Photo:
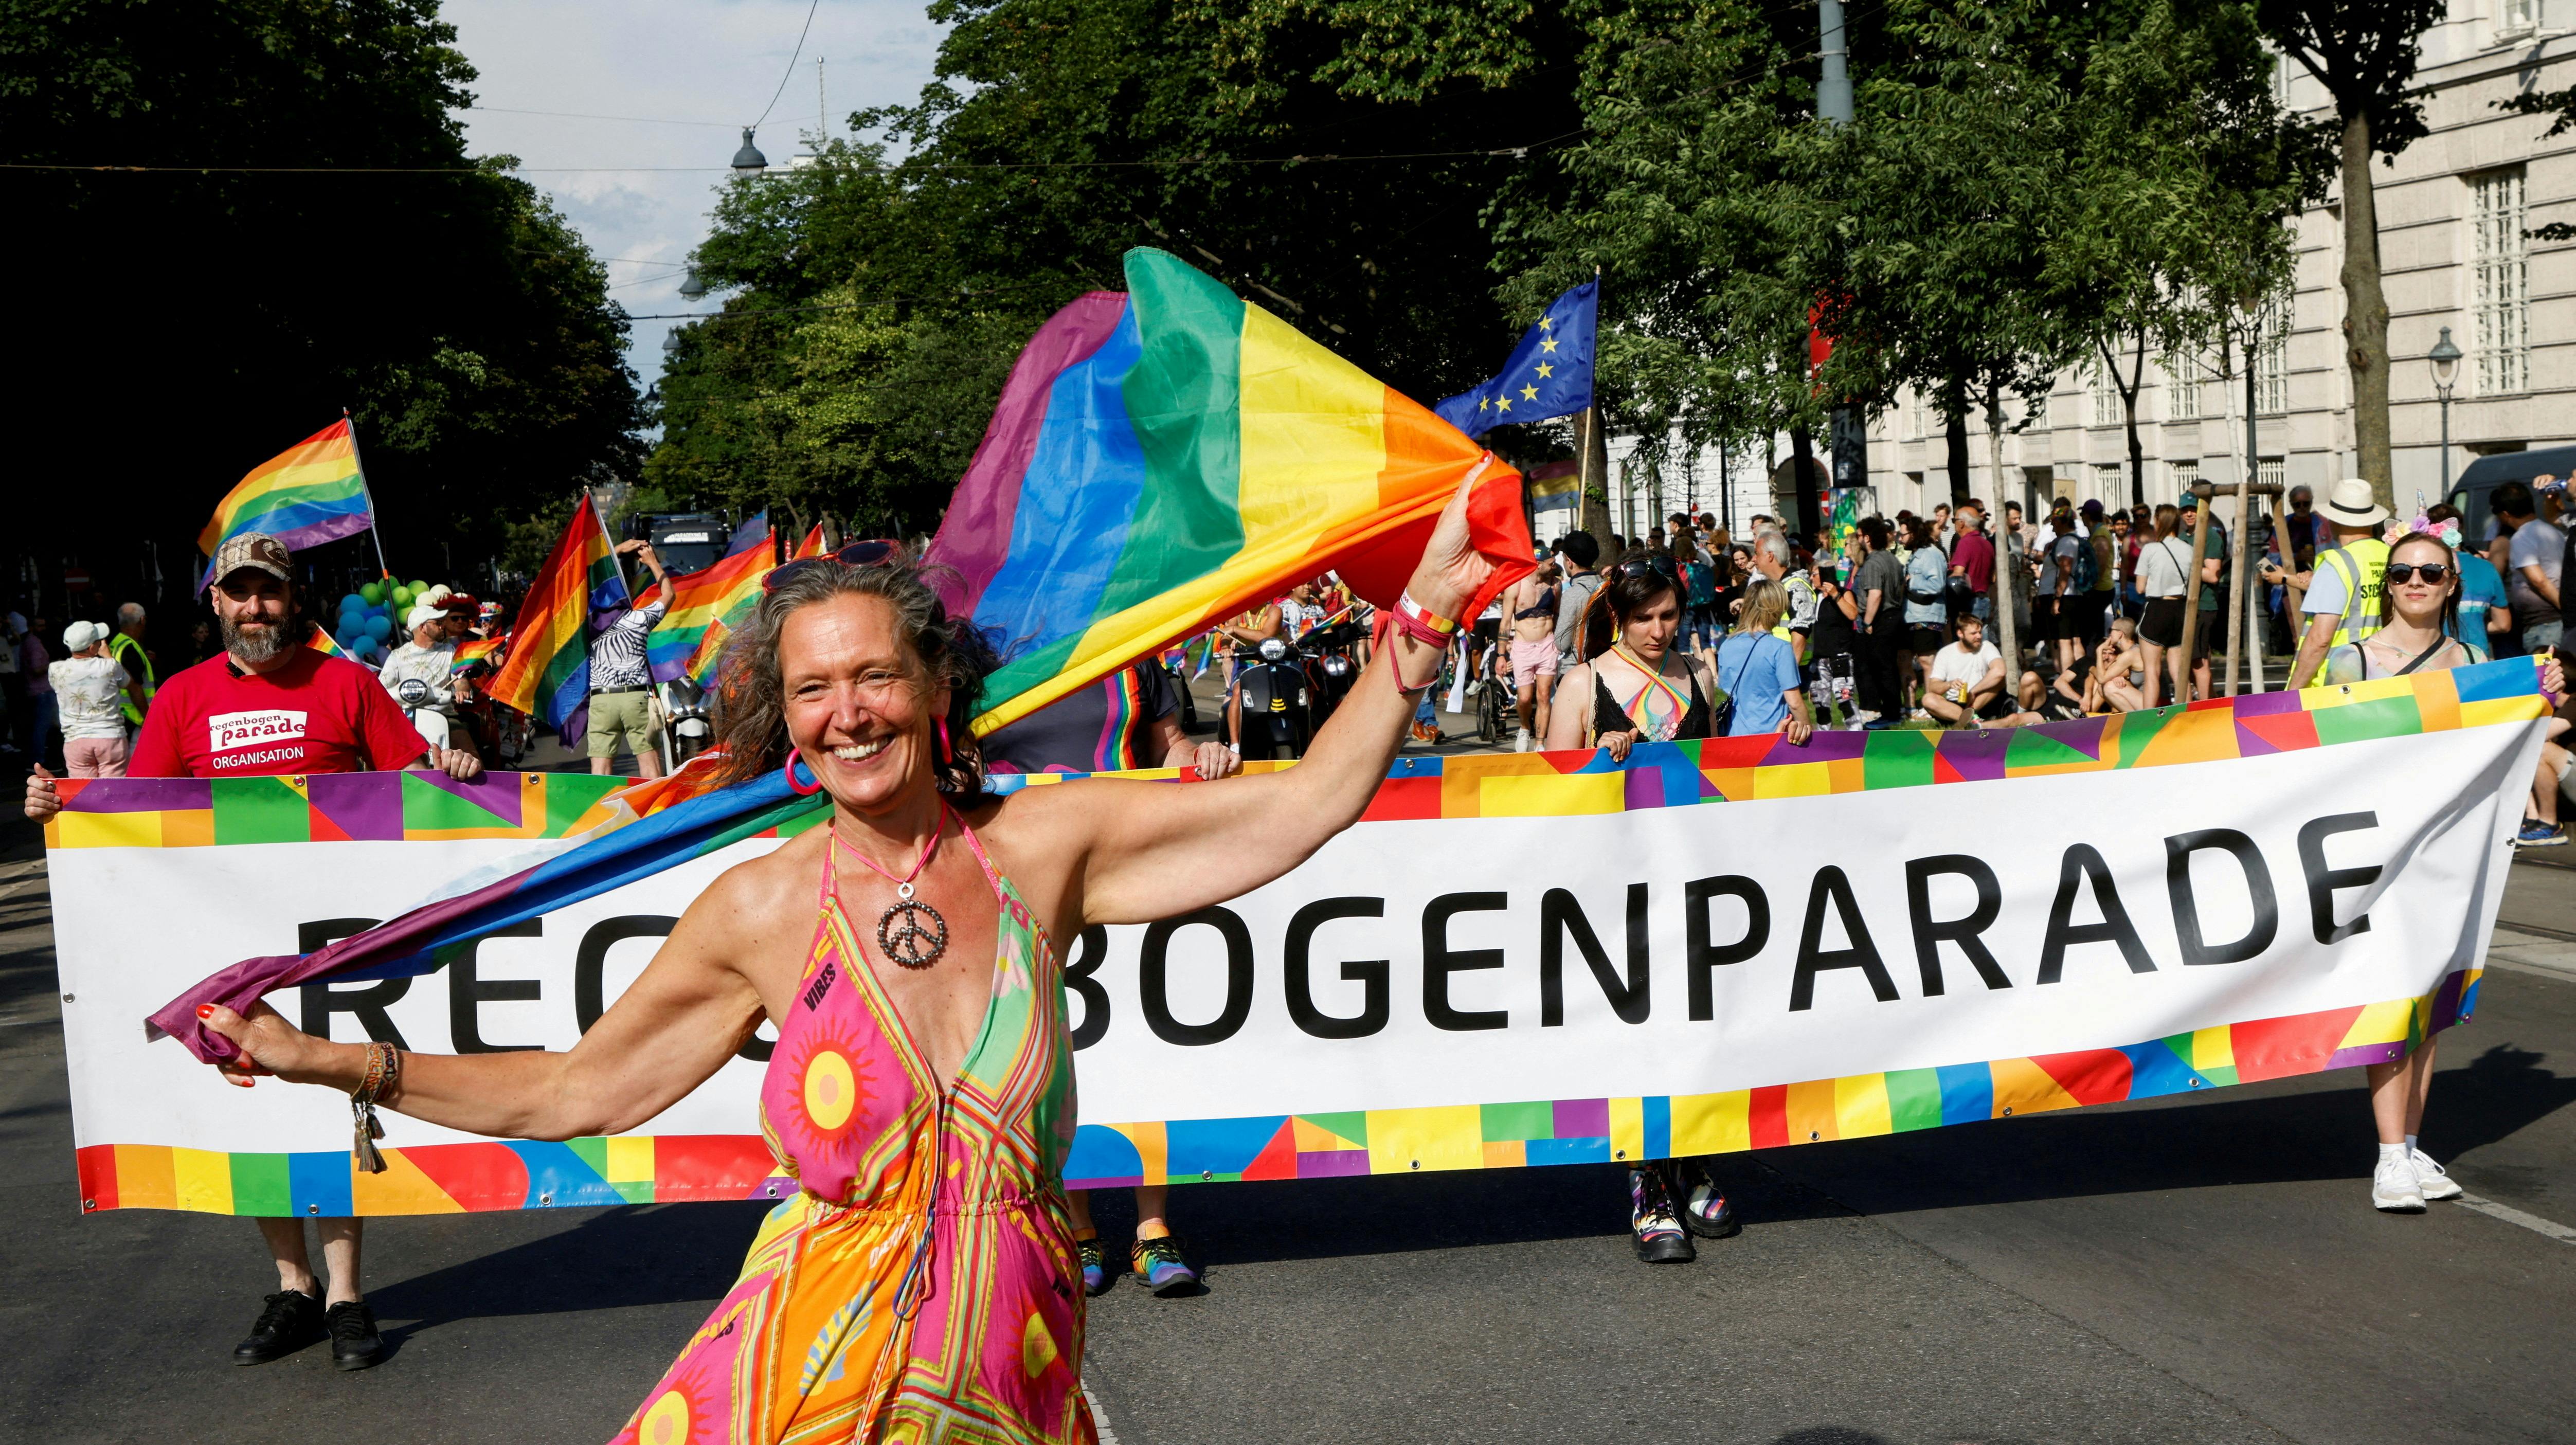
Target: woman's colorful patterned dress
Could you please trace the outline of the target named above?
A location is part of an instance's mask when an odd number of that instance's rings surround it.
[[[1094,1440],[1094,1427],[1079,1387],[1085,1305],[1060,1179],[1076,1123],[1073,1078],[1057,961],[1026,905],[959,822],[1001,906],[992,1001],[959,1076],[945,1093],[880,985],[836,896],[828,843],[819,919],[803,978],[770,1060],[762,1091],[763,1133],[802,1191],[766,1218],[736,1283],[617,1438],[646,1445],[810,1441],[1001,1442]]]

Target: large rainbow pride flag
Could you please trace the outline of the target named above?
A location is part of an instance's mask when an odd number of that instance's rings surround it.
[[[1022,351],[988,430],[926,556],[962,578],[963,596],[948,599],[995,636],[1006,662],[987,682],[977,732],[990,732],[1143,656],[1332,569],[1374,604],[1390,605],[1416,563],[1433,523],[1482,451],[1452,426],[1169,253],[1138,248],[1124,258],[1128,293],[1089,293],[1057,313]],[[1468,616],[1533,565],[1517,472],[1495,464],[1470,499],[1475,545],[1499,567]]]
[[[586,701],[589,688],[589,621],[592,610],[623,605],[629,595],[604,528],[585,492],[565,532],[532,583],[512,633],[511,649],[486,690],[497,701],[558,728]]]
[[[346,417],[250,471],[220,502],[197,540],[201,553],[210,559],[225,539],[245,531],[271,534],[292,551],[354,535],[373,526],[372,510],[359,461],[353,423]]]
[[[737,533],[731,553],[707,568],[668,579],[670,598],[666,612],[648,638],[648,663],[652,677],[658,681],[700,677],[702,661],[710,667],[724,640],[759,603],[762,581],[773,568],[776,545],[774,531],[765,527],[747,538]]]

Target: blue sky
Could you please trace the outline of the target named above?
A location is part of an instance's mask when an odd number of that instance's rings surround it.
[[[479,108],[464,115],[473,153],[517,155],[527,179],[548,193],[609,269],[613,297],[637,315],[712,309],[713,298],[693,309],[677,295],[686,255],[698,242],[743,126],[757,119],[779,88],[809,9],[808,0],[447,0],[442,13],[458,30],[458,46],[481,73],[472,88]],[[841,136],[847,115],[864,107],[911,101],[930,77],[941,30],[927,21],[921,0],[819,0],[796,67],[759,132],[758,145],[774,166],[782,166],[819,124],[815,60],[821,58],[831,133]],[[668,319],[635,322],[628,357],[644,386],[656,380]]]

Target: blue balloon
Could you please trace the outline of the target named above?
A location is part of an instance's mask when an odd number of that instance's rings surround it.
[[[393,629],[391,621],[387,618],[379,616],[371,619],[366,623],[366,630],[370,636],[380,641],[387,639],[391,636]]]
[[[345,594],[339,603],[339,611],[348,612],[364,609],[365,599],[355,591]]]

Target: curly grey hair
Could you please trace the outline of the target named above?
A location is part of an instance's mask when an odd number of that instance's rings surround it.
[[[969,619],[953,618],[918,564],[900,560],[858,567],[820,557],[780,569],[786,578],[763,596],[751,622],[728,642],[721,661],[713,700],[717,734],[728,754],[718,782],[728,784],[758,777],[785,766],[790,744],[784,717],[779,642],[785,619],[805,606],[844,596],[878,596],[894,608],[901,634],[916,663],[915,687],[948,686],[951,694],[946,719],[953,757],[934,764],[942,790],[972,798],[983,791],[982,755],[971,729],[985,678],[998,663],[992,647]]]

